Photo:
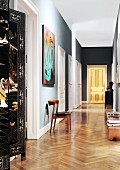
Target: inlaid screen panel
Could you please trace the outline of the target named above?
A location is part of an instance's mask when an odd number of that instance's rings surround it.
[[[8,11],[9,9],[9,0],[0,0],[0,9]]]
[[[24,132],[25,126],[25,15],[22,13],[13,10],[9,10],[9,1],[7,0],[0,0],[0,170],[5,170],[10,169],[10,163],[9,159],[11,155],[12,156],[20,154],[22,158],[25,157],[25,130]]]
[[[10,165],[9,158],[9,109],[8,105],[9,81],[8,82],[9,78],[9,36],[8,38],[9,33],[8,31],[9,27],[8,23],[9,19],[9,1],[7,0],[0,0],[0,170],[9,169]]]
[[[10,84],[9,95],[9,108],[10,120],[9,118],[10,124],[10,156],[15,156],[13,155],[21,154],[25,155],[25,130],[24,132],[25,126],[25,15],[22,13],[17,11],[11,10],[10,9],[9,36],[10,45],[9,58],[9,80]]]

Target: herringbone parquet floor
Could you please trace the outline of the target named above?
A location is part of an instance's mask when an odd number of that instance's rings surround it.
[[[120,170],[120,141],[109,141],[107,138],[107,130],[105,120],[105,114],[104,105],[83,105],[82,108],[74,110],[72,114],[72,130],[68,133],[65,129],[65,122],[63,121],[56,126],[55,133],[50,134],[49,131],[38,140],[27,140],[27,155],[25,161],[21,162],[19,156],[11,162],[11,170]]]

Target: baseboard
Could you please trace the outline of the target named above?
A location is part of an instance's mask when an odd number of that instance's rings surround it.
[[[77,107],[77,105],[75,105],[74,104],[73,109],[76,109]]]
[[[43,136],[46,132],[50,130],[50,126],[51,122],[48,123],[48,124],[39,130],[39,134],[38,139]],[[56,120],[56,124],[58,124],[61,120],[62,122],[63,118],[58,119]]]
[[[67,112],[71,112],[72,114],[73,109],[69,110],[67,110]]]
[[[87,104],[87,101],[81,101],[81,104]]]
[[[75,109],[76,109],[81,106],[82,103],[78,104],[80,105],[76,105],[72,108]]]
[[[39,138],[45,134],[50,128],[50,123],[52,122],[49,123],[45,126],[39,130],[39,134],[38,138]]]
[[[18,155],[11,157],[10,156],[10,161],[14,160],[17,156]]]

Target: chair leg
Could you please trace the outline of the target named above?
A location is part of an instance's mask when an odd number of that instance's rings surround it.
[[[53,129],[55,129],[56,122],[56,118],[55,118],[54,122],[54,126]]]
[[[70,129],[71,131],[71,115],[70,113],[69,117]]]
[[[67,131],[69,131],[69,117],[67,115]]]
[[[51,118],[51,122],[50,131],[50,134],[52,129],[53,118]]]

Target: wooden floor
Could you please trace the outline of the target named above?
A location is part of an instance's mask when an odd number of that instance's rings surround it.
[[[11,162],[11,170],[120,170],[120,141],[109,141],[107,138],[107,130],[105,122],[105,114],[104,105],[83,105],[82,108],[75,110],[72,115],[72,128],[71,132],[67,133],[65,129],[65,121],[63,121],[57,125],[55,132],[51,134],[48,132],[41,138],[38,140],[28,140],[26,146],[27,144],[27,155],[25,161],[21,162],[19,156]]]

